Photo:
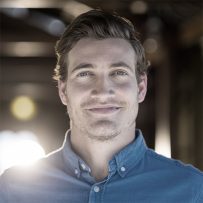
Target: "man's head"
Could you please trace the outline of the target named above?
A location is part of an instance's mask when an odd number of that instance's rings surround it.
[[[72,124],[71,129],[73,134],[84,134],[93,139],[98,140],[111,140],[119,135],[127,133],[132,135],[135,129],[136,118],[138,111],[138,104],[144,100],[147,87],[147,78],[146,74],[147,68],[147,64],[142,46],[136,37],[135,31],[132,24],[126,20],[118,16],[109,14],[102,11],[94,10],[81,15],[75,19],[66,30],[57,44],[56,48],[58,56],[58,61],[56,69],[56,79],[58,79],[59,94],[63,104],[67,105],[67,110]]]
[[[110,14],[100,10],[92,10],[88,12],[81,15],[74,20],[67,28],[61,37],[61,38],[57,43],[56,47],[57,61],[57,66],[56,64],[54,79],[64,81],[67,77],[68,64],[66,58],[69,52],[80,39],[87,38],[92,38],[100,40],[110,38],[121,38],[127,40],[132,46],[136,54],[137,58],[137,64],[135,64],[136,70],[136,75],[139,80],[139,76],[147,72],[148,66],[148,61],[146,60],[144,51],[143,47],[138,39],[138,34],[133,25],[130,21],[126,19],[115,14]]]

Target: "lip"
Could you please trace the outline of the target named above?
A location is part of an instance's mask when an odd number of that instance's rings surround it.
[[[104,115],[108,114],[112,114],[117,112],[123,107],[113,106],[95,106],[97,107],[92,107],[87,109],[88,112],[96,114],[104,114]]]

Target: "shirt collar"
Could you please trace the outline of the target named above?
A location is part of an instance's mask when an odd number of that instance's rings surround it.
[[[143,136],[141,130],[137,129],[136,128],[136,132],[134,141],[129,144],[125,147],[118,153],[114,156],[116,161],[116,168],[120,176],[123,177],[142,159],[147,149],[147,147]],[[110,163],[111,165],[111,162]]]
[[[79,177],[82,171],[90,172],[90,168],[89,167],[73,150],[71,146],[70,140],[70,136],[71,132],[69,129],[66,133],[64,142],[62,147],[62,151],[63,157],[66,167],[72,171],[75,175]]]
[[[141,131],[142,130],[136,129],[136,133],[134,141],[129,144],[125,147],[113,157],[113,158],[109,163],[109,173],[113,173],[117,170],[120,176],[123,177],[141,160],[144,155],[147,148],[147,147]],[[66,167],[68,167],[75,175],[80,176],[82,170],[83,171],[90,172],[90,169],[88,165],[75,153],[71,147],[70,140],[70,135],[71,131],[69,129],[66,133],[64,142],[62,147],[62,151],[63,157]]]

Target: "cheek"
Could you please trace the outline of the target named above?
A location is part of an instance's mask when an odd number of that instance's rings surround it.
[[[88,89],[86,86],[82,85],[72,85],[74,84],[70,85],[69,86],[67,89],[68,104],[67,106],[72,112],[75,111],[79,110],[79,106],[80,107],[82,102],[88,98],[89,87]]]
[[[125,100],[125,101],[127,105],[127,110],[129,114],[129,117],[134,117],[135,114],[137,114],[138,106],[138,101],[137,90],[135,89],[125,89],[125,91],[121,97],[126,99]]]
[[[120,85],[118,89],[119,89],[119,91],[123,96],[125,99],[127,96],[128,100],[132,100],[133,101],[137,100],[138,92],[138,88],[137,83],[128,83]]]
[[[81,95],[86,92],[90,91],[90,89],[96,85],[92,84],[78,83],[74,81],[70,81],[71,84],[69,85],[68,90],[71,94],[72,95],[76,95],[74,96]]]

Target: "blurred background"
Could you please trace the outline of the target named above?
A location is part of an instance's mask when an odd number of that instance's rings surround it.
[[[65,107],[60,102],[57,91],[57,84],[52,78],[56,60],[54,49],[55,44],[66,27],[76,16],[93,8],[99,8],[111,12],[115,12],[131,20],[136,27],[146,51],[147,56],[151,63],[149,72],[148,93],[145,101],[140,106],[137,127],[142,129],[144,136],[149,147],[166,156],[178,159],[186,163],[192,164],[203,171],[203,68],[202,64],[203,54],[203,5],[201,0],[113,0],[82,0],[78,1],[60,0],[0,0],[0,7],[0,173],[7,168],[14,164],[26,164],[58,148],[62,145],[65,133],[69,126],[68,118]]]

